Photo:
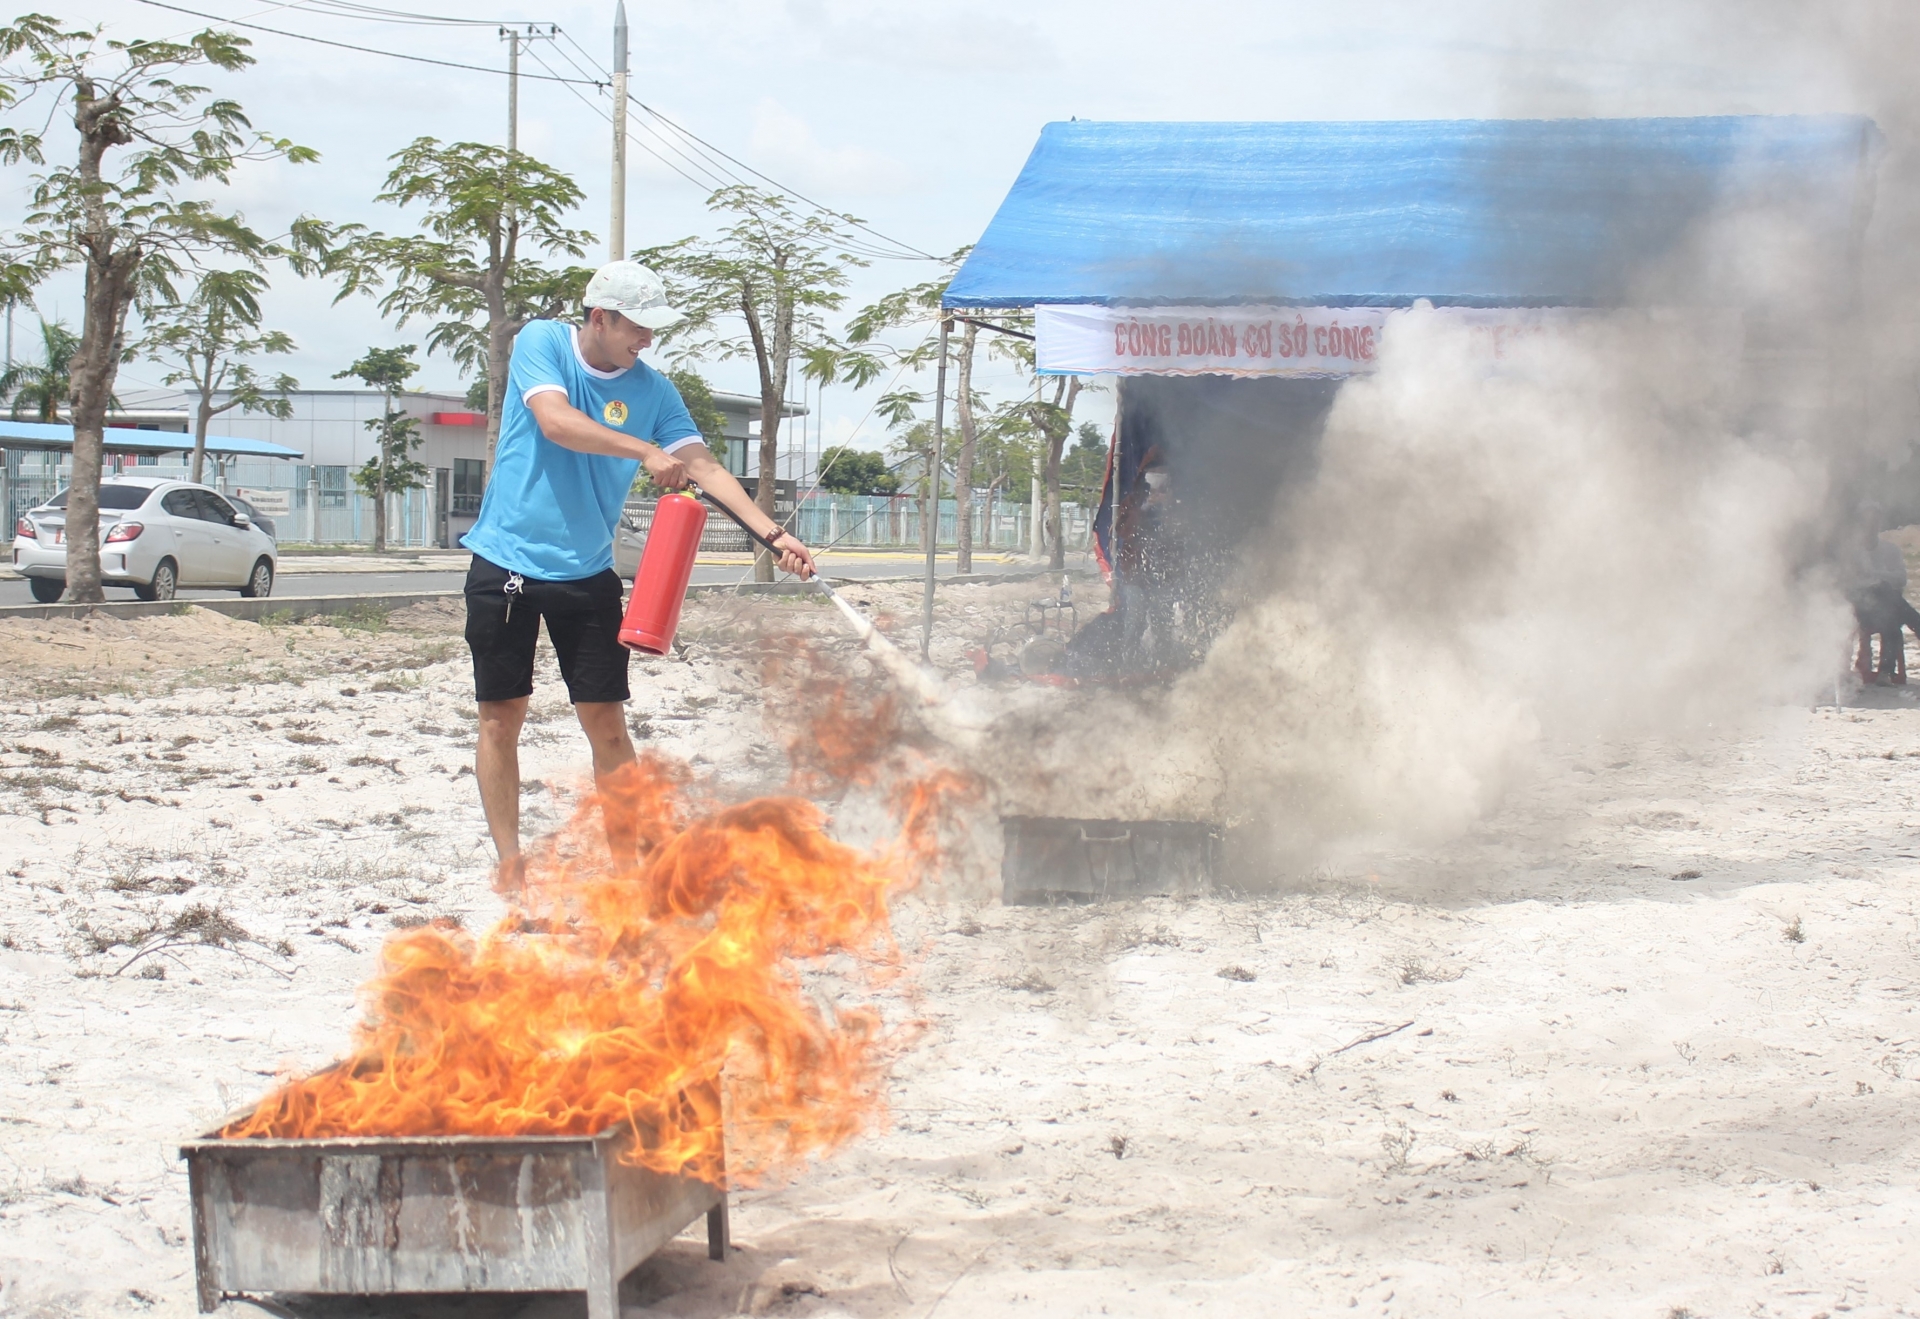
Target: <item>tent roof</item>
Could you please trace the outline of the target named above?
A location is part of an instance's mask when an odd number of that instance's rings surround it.
[[[158,454],[192,451],[193,435],[180,432],[146,430],[123,427],[104,428],[105,452],[127,454]],[[71,449],[75,429],[69,424],[28,422],[0,419],[0,449],[53,451]],[[299,459],[305,456],[301,451],[267,441],[235,437],[209,436],[206,445],[208,453],[234,456]]]
[[[1637,270],[1684,238],[1693,224],[1721,206],[1762,205],[1800,217],[1833,261],[1844,261],[1865,218],[1878,133],[1866,117],[1804,117],[1239,123],[1073,122],[1046,124],[1020,175],[944,297],[949,308],[1029,306],[1036,303],[1287,303],[1317,305],[1405,305],[1419,298],[1460,306],[1605,305],[1624,296]]]

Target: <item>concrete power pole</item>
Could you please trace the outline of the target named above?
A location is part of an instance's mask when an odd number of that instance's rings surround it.
[[[627,257],[625,236],[628,73],[629,30],[623,0],[616,0],[612,85],[612,117],[611,206],[609,229],[609,260],[618,261]]]
[[[522,44],[544,39],[549,41],[558,31],[557,25],[548,25],[544,32],[538,24],[526,24],[523,28],[503,26],[498,29],[498,35],[509,43],[508,90],[508,119],[507,148],[509,152],[517,152],[519,84],[519,67]]]
[[[503,27],[499,32],[509,43],[508,119],[507,148],[510,153],[517,151],[517,135],[520,35],[517,29]]]

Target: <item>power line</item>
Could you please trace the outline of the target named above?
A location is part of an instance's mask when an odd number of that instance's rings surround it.
[[[888,260],[942,260],[926,252],[822,204],[739,160],[650,106],[637,101],[631,103],[709,159],[699,163],[683,144],[672,141],[657,126],[649,125],[658,141],[695,168],[725,183],[748,184],[748,180],[727,167],[734,166],[789,197],[872,236],[888,247],[863,245],[859,255]],[[274,8],[291,8],[318,16],[426,26],[493,27],[508,24],[508,20],[455,18],[361,4],[348,0],[294,0],[291,4]],[[431,65],[505,76],[505,70],[396,52],[269,27],[244,20],[230,19],[158,0],[138,0],[144,4],[208,20],[328,46]],[[559,74],[542,60],[547,75],[524,74],[533,80],[606,88],[611,78],[592,55],[559,25],[549,25],[581,54],[601,76],[572,79]],[[713,188],[713,184],[699,182],[643,144],[643,148],[697,186]],[[578,72],[589,73],[576,60],[561,53]]]
[[[322,38],[227,18],[157,0],[137,0],[142,4],[193,16],[217,23],[247,28],[336,48],[443,67],[507,76],[506,70],[390,51]],[[521,74],[535,80],[601,86],[581,79],[571,79],[553,75]]]
[[[650,134],[659,145],[678,159],[681,164],[648,145],[645,136],[637,135],[631,140],[687,181],[710,192],[732,184],[748,185],[748,180],[714,159],[716,155],[729,162],[733,159],[660,114],[642,105],[653,118],[654,123],[637,117],[631,105],[628,111],[629,123],[642,135]],[[922,259],[919,255],[904,258],[900,252],[857,241],[848,241],[840,244],[854,254],[877,259]],[[612,116],[576,91],[575,96],[610,124]],[[581,68],[579,62],[556,45],[553,51],[579,72],[590,72]],[[541,56],[529,49],[529,55],[551,72],[558,72]],[[662,123],[680,135],[670,136],[661,130]],[[816,203],[808,202],[826,214],[837,215]],[[703,180],[688,173],[689,168],[706,176]],[[905,245],[878,235],[899,248]],[[582,50],[581,54],[591,61],[592,57]],[[778,182],[767,180],[779,189]],[[790,190],[782,189],[783,193],[793,195]]]
[[[294,0],[293,7],[325,16],[349,17],[375,22],[426,26],[479,27],[516,26],[519,20],[495,20],[427,15],[354,3],[349,0]]]

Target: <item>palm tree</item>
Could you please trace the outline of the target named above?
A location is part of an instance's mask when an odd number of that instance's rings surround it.
[[[0,397],[11,398],[11,417],[17,420],[26,415],[37,414],[37,419],[44,422],[59,422],[61,405],[71,394],[70,368],[80,340],[63,322],[48,323],[43,317],[40,321],[44,360],[41,364],[17,363],[10,366],[0,376]]]

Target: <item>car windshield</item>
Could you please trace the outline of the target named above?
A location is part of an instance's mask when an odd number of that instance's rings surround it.
[[[103,511],[126,511],[140,508],[153,491],[147,486],[116,485],[103,483],[99,489],[99,508]],[[45,507],[65,510],[70,491],[62,489]]]

